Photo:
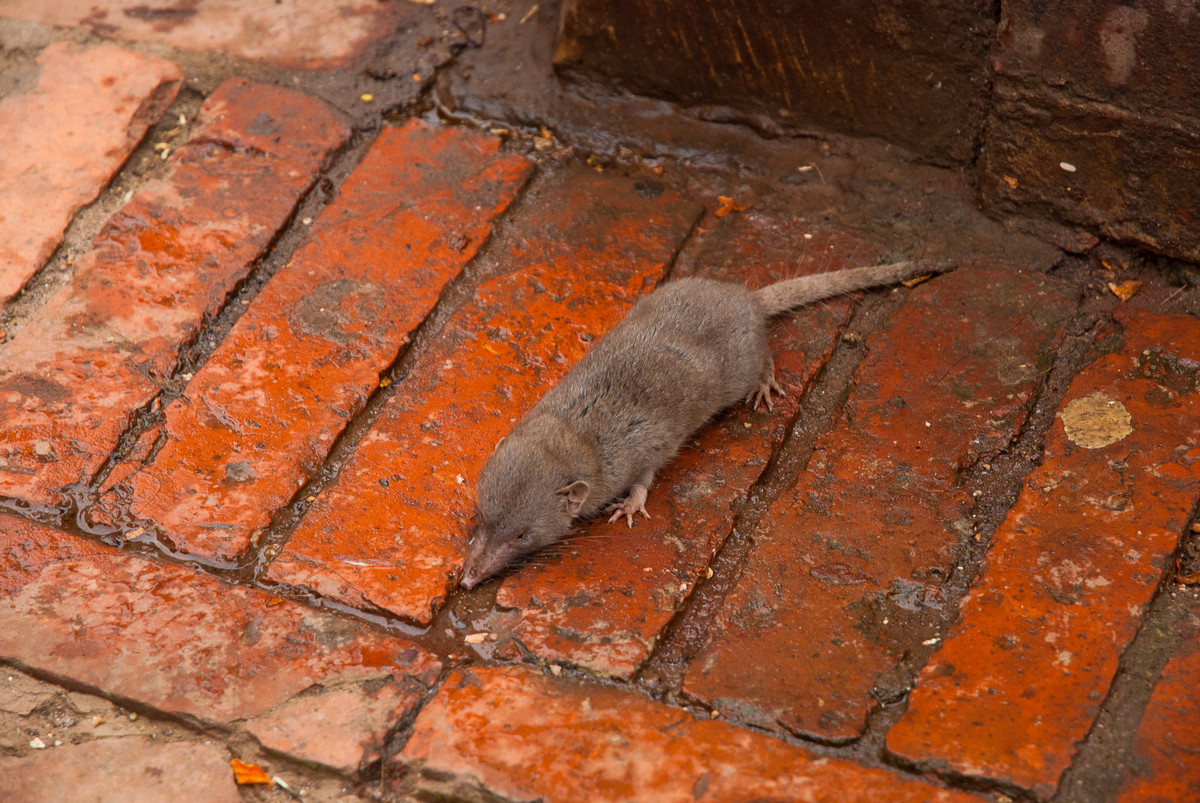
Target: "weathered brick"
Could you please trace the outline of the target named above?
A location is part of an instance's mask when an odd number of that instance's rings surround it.
[[[1200,236],[1196,222],[1200,214],[1200,82],[1193,80],[1198,64],[1193,43],[1200,34],[1200,18],[1190,6],[1068,0],[1050,5],[1032,0],[1006,0],[996,56],[991,113],[982,150],[980,192],[990,206],[1019,214],[1052,214],[1072,223],[1096,229],[1108,237],[1192,261],[1200,258]]]
[[[323,105],[293,92],[236,79],[226,82],[205,102],[190,140],[175,153],[168,177],[151,183],[111,218],[77,268],[76,275],[0,353],[0,493],[38,502],[57,502],[56,488],[90,479],[109,453],[134,410],[151,400],[170,373],[182,343],[195,336],[204,316],[217,311],[236,282],[246,274],[314,178],[325,157],[347,137],[347,128]]]
[[[318,684],[345,684],[390,674],[403,684],[408,706],[418,704],[422,690],[436,678],[441,665],[430,653],[403,639],[383,634],[353,621],[312,610],[256,590],[233,585],[179,566],[160,565],[19,519],[0,517],[0,658],[34,671],[64,677],[111,697],[124,698],[165,712],[188,715],[218,725],[258,717]],[[356,745],[371,733],[350,734]]]
[[[1134,747],[1142,762],[1137,775],[1122,786],[1118,800],[1122,803],[1171,802],[1175,801],[1200,800],[1200,728],[1196,727],[1195,712],[1200,709],[1200,686],[1196,683],[1200,675],[1200,611],[1194,611],[1184,627],[1182,649],[1167,665],[1156,687],[1136,733]]]
[[[942,790],[877,769],[864,768],[849,762],[817,757],[802,749],[723,722],[696,719],[690,714],[622,689],[545,676],[523,667],[481,668],[455,670],[419,715],[399,761],[419,775],[416,785],[436,792],[483,787],[508,799],[556,801],[719,801],[784,800],[827,801],[975,801],[975,796]]]
[[[87,47],[59,41],[47,47],[37,58],[37,84],[27,91],[0,99],[0,140],[4,141],[0,170],[0,304],[15,294],[56,249],[73,214],[99,194],[145,134],[176,96],[183,76],[178,66],[169,61],[107,45]]]
[[[1051,7],[1031,0],[1009,0],[1005,6],[1004,27],[996,43],[996,72],[1024,81],[1069,88],[1076,99],[1099,101],[1114,100],[1124,107],[1156,115],[1168,113],[1200,116],[1200,86],[1193,79],[1194,53],[1189,44],[1200,32],[1200,18],[1185,8],[1166,5],[1137,7],[1119,3],[1095,3],[1088,0],[1066,0]]]
[[[854,388],[832,430],[820,438],[798,485],[778,496],[753,535],[753,547],[744,572],[717,617],[709,643],[691,663],[683,691],[763,727],[782,728],[828,740],[853,739],[862,732],[875,685],[894,667],[911,640],[929,635],[922,610],[943,605],[942,590],[969,525],[965,518],[971,499],[957,485],[961,468],[1005,445],[1021,425],[1038,373],[1036,363],[1074,303],[1064,288],[1045,278],[1018,274],[1009,266],[966,266],[914,289],[898,313],[868,340],[869,354],[856,372]]]
[[[516,421],[658,277],[688,228],[697,208],[658,186],[578,169],[566,172],[527,197],[495,249],[501,270],[513,272],[482,284],[472,302],[454,316],[407,376],[341,473],[338,482],[322,492],[266,575],[272,581],[300,586],[350,605],[381,608],[414,621],[428,622],[460,574],[477,473],[494,445]]]
[[[222,561],[235,560],[250,547],[275,512],[311,476],[348,420],[359,412],[383,372],[438,298],[447,281],[455,277],[489,235],[492,219],[509,204],[532,169],[522,157],[498,154],[499,140],[458,128],[431,129],[416,120],[399,129],[388,128],[342,187],[338,199],[314,222],[308,242],[267,284],[178,400],[165,409],[161,444],[150,465],[130,477],[118,496],[127,499],[130,517],[157,524],[160,538],[179,552]]]
[[[994,538],[981,578],[961,607],[959,620],[942,648],[922,672],[905,716],[888,732],[888,748],[906,760],[942,763],[961,773],[1001,779],[1048,795],[1070,761],[1075,743],[1086,735],[1115,673],[1120,654],[1137,630],[1145,604],[1151,599],[1200,491],[1200,395],[1195,365],[1200,364],[1200,322],[1193,318],[1118,310],[1118,320],[1125,326],[1123,348],[1094,362],[1072,382],[1056,423],[1046,439],[1044,462],[1030,476],[1017,503]]]
[[[386,674],[366,678],[352,677],[340,684],[328,680],[322,681],[320,690],[289,700],[271,712],[246,722],[246,729],[267,749],[348,774],[355,772],[363,765],[380,759],[386,736],[397,723],[414,713],[421,700],[411,686]]]
[[[1127,242],[1190,261],[1200,260],[1200,166],[1200,125],[1134,114],[1111,104],[1079,103],[1076,96],[1053,91],[1031,91],[1024,84],[997,83],[993,116],[983,150],[981,194],[988,206],[1006,213],[1052,215],[1074,224],[1089,227],[1112,239]],[[1062,162],[1075,169],[1063,169]]]
[[[118,799],[132,803],[154,803],[181,798],[198,803],[238,803],[242,798],[233,778],[226,750],[213,744],[188,742],[159,742],[144,736],[99,739],[81,744],[62,746],[8,762],[5,766],[4,799],[12,803],[43,803],[56,800],[99,801]]]
[[[151,7],[142,0],[57,0],[51,4],[40,0],[6,0],[0,8],[0,16],[56,25],[86,28],[100,36],[130,41],[143,41],[192,50],[221,52],[237,57],[276,64],[283,67],[312,69],[342,66],[374,40],[390,32],[388,21],[397,13],[377,0],[309,0],[302,5],[290,3],[244,3],[233,0],[208,0],[175,6]]]
[[[497,595],[499,611],[478,625],[515,640],[544,658],[586,667],[602,674],[627,677],[639,666],[732,527],[736,509],[778,445],[796,411],[804,385],[825,360],[848,313],[850,302],[841,298],[794,314],[779,325],[771,341],[778,379],[790,392],[770,411],[739,406],[703,430],[657,478],[648,504],[652,519],[639,521],[634,528],[600,519],[579,528],[581,533],[560,556],[528,566],[505,580]],[[752,212],[722,219],[693,258],[700,274],[723,280],[761,285],[812,270],[848,267],[843,258],[852,254],[867,265],[878,253],[862,236],[846,231],[812,231]],[[804,267],[796,265],[797,253],[811,256]]]

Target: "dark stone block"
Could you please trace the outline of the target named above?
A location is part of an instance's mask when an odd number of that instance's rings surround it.
[[[697,3],[692,0],[566,0],[554,62],[561,73],[586,75],[631,91],[695,106],[725,107],[713,113],[746,117],[768,132],[803,131],[824,128],[857,135],[880,137],[907,147],[934,161],[964,163],[973,159],[989,96],[989,52],[996,30],[993,4],[971,0],[846,2],[835,4],[805,0],[732,0],[722,3]]]

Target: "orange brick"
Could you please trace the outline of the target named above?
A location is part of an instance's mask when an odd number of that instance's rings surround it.
[[[1200,612],[1194,611],[1184,627],[1182,649],[1167,665],[1139,725],[1133,747],[1144,763],[1139,769],[1138,775],[1123,785],[1118,798],[1119,803],[1144,803],[1148,801],[1171,803],[1178,801],[1200,800],[1200,730],[1196,723],[1196,712],[1200,710],[1200,686],[1196,683],[1200,676]]]
[[[484,788],[507,799],[554,802],[651,800],[660,802],[783,800],[826,801],[979,801],[972,795],[941,790],[877,769],[864,768],[846,761],[817,757],[800,748],[719,721],[697,720],[685,711],[663,705],[626,690],[543,675],[523,667],[479,668],[455,670],[419,715],[399,760],[423,780],[431,780],[443,791],[448,779],[457,779],[461,789]]]
[[[411,716],[421,701],[412,683],[379,673],[364,678],[349,678],[321,684],[321,688],[311,690],[246,723],[246,730],[270,751],[288,755],[310,764],[320,765],[345,774],[351,774],[380,759],[388,736],[400,722]]]
[[[697,209],[669,193],[639,193],[633,181],[581,170],[568,172],[528,195],[497,248],[501,269],[516,271],[484,283],[471,303],[450,320],[440,336],[414,366],[334,485],[322,492],[266,575],[269,580],[306,588],[353,606],[374,607],[426,624],[460,575],[478,471],[500,437],[661,274]]]
[[[499,612],[477,626],[506,635],[544,658],[586,667],[604,675],[628,677],[641,663],[732,527],[735,509],[763,469],[793,419],[805,384],[825,360],[851,304],[842,298],[794,314],[779,325],[771,341],[778,379],[790,392],[770,411],[738,406],[704,429],[657,478],[648,505],[652,518],[631,528],[601,519],[580,528],[583,535],[558,557],[538,562],[506,578],[497,595]],[[842,231],[820,232],[806,241],[802,227],[783,225],[776,218],[751,214],[722,218],[695,259],[701,275],[758,286],[813,270],[851,267],[828,253],[855,254],[868,265],[874,250],[860,235]],[[796,264],[796,254],[806,252],[815,255],[803,268]]]
[[[246,3],[235,0],[207,0],[179,6],[154,7],[141,0],[6,0],[0,8],[0,16],[61,26],[82,27],[102,37],[131,41],[143,41],[189,50],[220,51],[236,57],[272,63],[283,67],[310,69],[344,66],[374,40],[390,32],[395,11],[376,0],[308,0],[302,5],[291,3]]]
[[[174,154],[171,172],[165,179],[151,183],[111,219],[77,267],[76,276],[0,352],[0,494],[42,503],[59,501],[58,487],[90,480],[128,424],[131,413],[154,397],[171,372],[181,345],[196,335],[205,314],[214,314],[287,218],[328,154],[348,136],[347,127],[322,105],[296,93],[236,79],[223,84],[204,105],[190,141]]]
[[[1073,295],[1050,281],[1016,274],[1011,267],[966,266],[914,289],[891,321],[868,339],[869,354],[856,372],[854,389],[832,431],[821,437],[797,485],[777,498],[753,535],[753,547],[743,574],[719,613],[709,645],[695,658],[684,680],[684,692],[767,728],[782,728],[828,740],[852,739],[861,734],[879,676],[893,667],[906,646],[892,633],[921,633],[921,606],[940,607],[943,584],[953,569],[971,499],[957,487],[959,469],[975,458],[1001,448],[1019,428],[1036,382],[1038,356],[1073,306]]]
[[[107,45],[85,47],[60,41],[47,47],[38,57],[37,84],[27,92],[9,95],[0,101],[0,133],[4,154],[0,162],[0,304],[11,298],[44,263],[61,241],[64,230],[77,209],[93,201],[178,93],[183,74],[173,62]]]
[[[309,240],[290,263],[273,276],[180,398],[165,410],[164,441],[152,464],[132,476],[120,496],[130,498],[130,517],[159,525],[161,539],[178,552],[229,562],[244,554],[270,519],[319,465],[347,421],[359,411],[400,348],[438,298],[447,281],[455,277],[490,233],[491,220],[510,203],[532,167],[522,157],[498,154],[499,140],[459,128],[431,129],[416,120],[399,129],[388,128],[341,189],[338,199],[314,222]]]
[[[907,713],[888,735],[888,748],[908,760],[944,762],[960,773],[998,778],[1048,795],[1071,760],[1074,744],[1086,735],[1116,671],[1119,656],[1138,628],[1144,605],[1151,599],[1200,491],[1200,405],[1195,366],[1200,362],[1200,321],[1189,317],[1118,311],[1118,320],[1126,327],[1123,349],[1097,360],[1074,380],[1046,444],[1044,463],[1032,473],[1017,503],[996,535],[980,581],[962,606],[958,625],[920,677]],[[1091,403],[1092,414],[1077,421],[1071,412]]]
[[[164,712],[187,715],[222,726],[263,715],[316,684],[346,684],[390,676],[404,685],[409,710],[416,706],[441,669],[437,659],[410,641],[376,632],[365,625],[275,598],[265,592],[232,585],[183,567],[156,564],[21,520],[0,515],[0,659],[97,689],[106,696],[129,699]],[[368,734],[347,735],[355,745]],[[306,694],[298,702],[311,704]]]

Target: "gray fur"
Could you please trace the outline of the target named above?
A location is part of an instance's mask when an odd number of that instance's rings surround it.
[[[587,518],[604,510],[632,524],[636,512],[648,516],[643,503],[654,474],[672,459],[691,434],[720,411],[743,399],[772,406],[771,392],[780,392],[767,339],[767,322],[771,316],[831,296],[949,269],[946,263],[904,262],[789,279],[755,292],[739,285],[692,277],[669,283],[638,301],[627,316],[594,346],[498,445],[482,471],[477,491],[478,515],[469,546],[461,584],[470,589],[524,555],[563,539],[575,518]],[[609,504],[625,491],[628,495],[622,503]]]

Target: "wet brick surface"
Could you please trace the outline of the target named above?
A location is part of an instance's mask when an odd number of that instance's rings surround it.
[[[438,338],[407,375],[335,484],[318,497],[266,575],[270,581],[307,588],[355,607],[377,607],[417,622],[427,624],[458,579],[464,555],[476,476],[494,445],[517,420],[661,274],[695,214],[696,207],[657,187],[574,169],[553,179],[527,198],[491,251],[504,274],[481,285],[475,299],[450,320]]]
[[[310,69],[343,65],[373,39],[388,33],[388,22],[395,14],[375,0],[311,0],[301,5],[289,3],[247,4],[231,0],[189,2],[175,6],[153,7],[140,0],[5,0],[0,12],[7,17],[87,29],[102,37],[162,44],[190,50],[211,50],[246,59],[269,62],[280,66]]]
[[[959,469],[1006,444],[1020,425],[1036,379],[1038,358],[1074,305],[1068,289],[1033,277],[1020,277],[1010,268],[969,266],[915,289],[889,325],[871,337],[843,416],[821,441],[795,488],[781,494],[757,529],[748,566],[719,616],[710,646],[697,656],[685,680],[684,691],[724,711],[735,711],[764,727],[779,727],[833,741],[858,737],[873,699],[871,690],[910,644],[897,643],[891,631],[906,632],[905,619],[919,621],[922,607],[941,608],[943,583],[953,570],[970,500],[956,485]]]
[[[216,312],[235,283],[245,275],[315,177],[325,157],[347,137],[347,129],[326,107],[299,94],[241,80],[230,80],[206,101],[190,140],[175,153],[170,175],[147,186],[110,219],[89,253],[79,262],[74,280],[48,302],[35,321],[19,331],[0,354],[0,493],[35,502],[58,502],[57,488],[90,479],[113,447],[133,411],[150,400],[169,376],[180,346],[197,332],[204,315]]]
[[[694,719],[690,714],[615,688],[552,678],[521,667],[456,669],[422,711],[399,760],[420,774],[433,790],[446,776],[463,778],[513,799],[555,801],[623,801],[633,799],[663,801],[796,800],[825,801],[974,801],[975,796],[940,790],[878,770],[814,756],[806,751],[722,722]]]
[[[148,737],[136,736],[100,739],[77,745],[65,745],[18,760],[5,767],[4,798],[13,803],[32,803],[58,800],[105,801],[114,799],[114,790],[120,790],[120,799],[129,803],[158,803],[185,798],[196,803],[238,803],[242,798],[229,770],[229,760],[224,748],[216,745],[181,742],[157,744]]]
[[[1137,776],[1121,788],[1120,802],[1200,800],[1200,729],[1196,728],[1195,714],[1200,702],[1200,614],[1194,613],[1183,629],[1183,643],[1180,653],[1169,662],[1155,688],[1136,735],[1134,746],[1143,763]]]
[[[1044,462],[1029,478],[1017,504],[996,535],[980,581],[961,606],[960,619],[943,646],[923,670],[906,715],[888,734],[888,748],[907,760],[943,763],[959,772],[1001,779],[1045,793],[1053,789],[1072,757],[1075,743],[1086,735],[1116,670],[1119,656],[1137,630],[1143,611],[1161,580],[1200,491],[1200,395],[1196,386],[1196,365],[1200,363],[1200,324],[1194,318],[1121,311],[1116,318],[1125,328],[1123,348],[1094,362],[1073,382],[1046,444]]]
[[[406,705],[414,705],[441,668],[439,662],[426,651],[404,639],[383,635],[350,620],[312,610],[253,589],[231,585],[183,567],[160,565],[11,517],[0,517],[0,659],[97,689],[142,705],[216,724],[258,717],[316,685],[360,682],[390,674],[404,685]],[[283,729],[273,738],[302,742],[309,726],[278,712],[274,720]],[[372,733],[344,733],[356,743],[370,740]]]
[[[639,520],[631,530],[624,522],[595,521],[579,527],[580,535],[561,554],[506,577],[496,599],[501,612],[480,626],[510,637],[540,657],[588,668],[603,675],[627,677],[639,666],[732,527],[735,512],[794,417],[803,388],[833,347],[837,328],[846,320],[850,300],[839,299],[796,313],[777,326],[772,342],[777,378],[789,392],[770,410],[753,411],[743,404],[704,429],[656,479],[648,504],[651,520]],[[695,260],[709,277],[756,286],[800,274],[802,269],[783,255],[811,252],[865,255],[873,250],[861,235],[845,231],[811,232],[799,226],[783,226],[773,217],[748,215],[720,220]],[[807,265],[833,269],[851,266],[831,257],[808,260]]]
[[[151,125],[155,123],[177,94],[182,77],[180,69],[169,61],[107,45],[84,47],[68,43],[54,43],[37,57],[37,84],[0,100],[0,137],[4,142],[4,155],[0,162],[0,304],[15,294],[42,265],[62,240],[63,232],[75,211],[96,198]]]
[[[159,537],[180,553],[224,561],[236,560],[253,544],[275,510],[285,504],[325,457],[340,431],[359,411],[400,348],[433,306],[445,285],[471,259],[490,232],[490,220],[509,204],[532,167],[521,157],[497,154],[499,140],[458,129],[431,129],[416,120],[401,128],[387,128],[342,187],[336,200],[316,219],[306,245],[271,279],[179,399],[166,408],[162,444],[147,467],[133,475],[115,496],[133,520],[159,526]]]

